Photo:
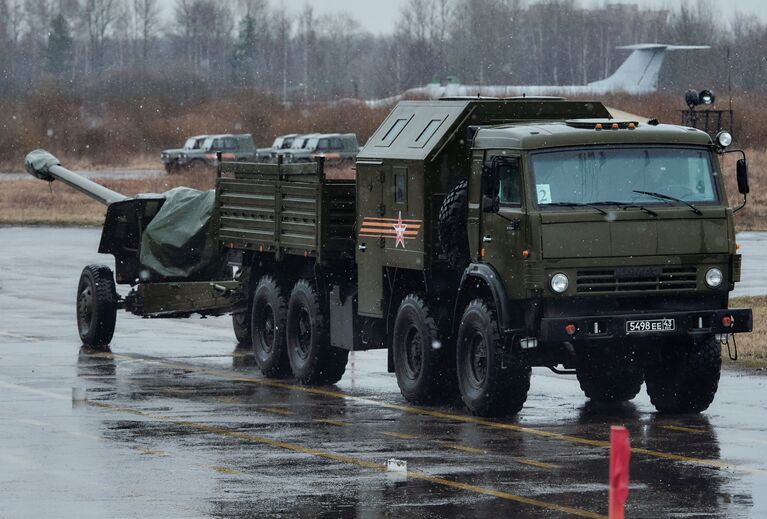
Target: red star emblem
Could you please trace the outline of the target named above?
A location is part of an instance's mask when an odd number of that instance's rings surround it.
[[[397,223],[393,225],[393,227],[396,233],[395,244],[395,248],[401,244],[404,249],[405,247],[405,234],[404,234],[407,229],[407,225],[403,223],[401,216],[401,212],[400,210]]]

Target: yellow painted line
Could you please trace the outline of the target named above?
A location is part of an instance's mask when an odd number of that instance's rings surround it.
[[[418,438],[416,435],[414,435],[403,433],[394,432],[380,431],[380,434],[391,437],[408,440],[414,440]]]
[[[271,379],[249,377],[229,372],[186,364],[169,362],[155,357],[136,356],[120,354],[106,354],[114,357],[160,363],[168,367],[204,374],[232,381],[252,383],[268,387],[277,388],[340,399],[358,403],[451,421],[474,424],[502,430],[511,431],[581,445],[609,449],[610,445],[609,441],[591,439],[528,427],[467,415],[459,415],[436,410],[370,399],[318,387],[302,386]],[[632,453],[666,460],[679,461],[706,467],[752,472],[754,470],[717,460],[697,458],[648,449],[632,447]]]
[[[234,398],[226,397],[216,397],[215,400],[216,400],[223,403],[232,404],[241,404],[244,403],[240,400]]]
[[[337,420],[329,419],[315,419],[312,421],[319,423],[323,423],[336,426],[343,427],[351,425],[349,423]]]
[[[664,425],[660,428],[676,431],[678,431],[696,434],[705,434],[707,431],[703,429],[694,428],[681,426],[671,425]]]
[[[120,406],[98,401],[89,401],[88,405],[143,417],[206,433],[236,438],[250,443],[266,445],[277,448],[382,472],[386,471],[385,464],[373,462],[347,455],[303,446],[296,444],[259,436],[218,426],[211,425],[154,414],[138,409]],[[604,515],[576,508],[527,497],[521,496],[490,488],[445,479],[441,477],[429,475],[418,471],[409,471],[404,474],[410,479],[425,481],[441,486],[494,497],[545,509],[593,519],[608,519]]]
[[[462,445],[458,443],[455,443],[447,441],[439,442],[443,447],[459,451],[475,454],[485,454],[487,451],[480,449],[476,448]]]
[[[560,468],[556,465],[530,459],[526,458],[512,458],[512,461],[522,464],[544,469],[555,469]]]
[[[222,474],[231,475],[239,475],[243,473],[238,470],[230,468],[220,466],[212,465],[204,465],[204,467],[212,470]]]
[[[160,451],[142,447],[133,447],[136,451],[140,452],[143,454],[155,456],[160,457],[167,457],[171,455],[166,452]]]
[[[270,413],[276,414],[284,416],[292,416],[296,413],[291,412],[291,411],[279,408],[271,407],[261,407],[260,410]]]
[[[33,342],[40,342],[41,339],[34,337],[8,332],[0,332],[0,336],[8,337],[14,339],[19,339],[24,341]]]

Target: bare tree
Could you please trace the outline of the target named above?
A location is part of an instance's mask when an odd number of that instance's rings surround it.
[[[115,0],[86,0],[82,11],[83,21],[86,28],[88,37],[89,63],[91,73],[96,73],[100,71],[105,63],[105,49],[106,43],[118,15],[118,5]]]
[[[141,48],[141,69],[144,74],[146,72],[149,54],[154,36],[159,23],[160,8],[158,4],[157,0],[133,0],[133,14],[136,31]]]

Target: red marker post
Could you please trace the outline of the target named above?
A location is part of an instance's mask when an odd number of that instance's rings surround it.
[[[630,446],[628,431],[624,426],[612,426],[610,434],[609,492],[609,519],[624,519],[624,507],[628,497]]]

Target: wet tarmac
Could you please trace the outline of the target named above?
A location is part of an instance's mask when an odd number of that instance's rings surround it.
[[[96,254],[99,232],[95,229],[0,228],[0,497],[0,517],[285,517],[369,518],[410,517],[602,517],[607,512],[608,426],[626,424],[633,446],[628,517],[764,517],[767,513],[767,416],[763,410],[767,377],[745,370],[725,370],[715,404],[704,414],[669,417],[656,414],[644,392],[632,403],[614,409],[589,406],[573,378],[535,369],[528,402],[517,418],[498,421],[473,418],[460,406],[421,408],[408,405],[400,395],[382,352],[354,353],[339,385],[314,389],[262,378],[246,351],[236,348],[228,319],[148,320],[120,313],[111,353],[90,352],[79,347],[74,321],[74,290],[82,265],[112,260]],[[407,460],[406,474],[385,473],[386,459]],[[85,388],[88,402],[72,403],[72,388]],[[750,241],[741,239],[744,255]]]

